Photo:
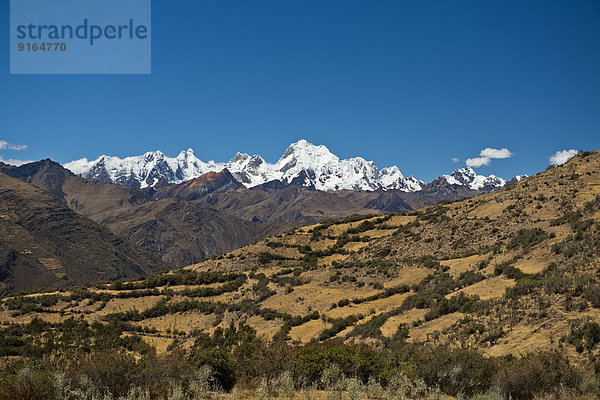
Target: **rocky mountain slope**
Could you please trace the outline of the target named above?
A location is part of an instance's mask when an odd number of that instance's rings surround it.
[[[1,284],[3,290],[16,290],[47,285],[78,284],[89,284],[102,280],[126,279],[166,270],[167,266],[156,257],[138,247],[117,237],[106,228],[73,211],[54,196],[27,183],[0,173],[0,238]]]
[[[228,169],[217,173],[211,172],[202,176],[179,184],[165,185],[150,189],[156,199],[173,198],[191,201],[249,221],[272,224],[283,228],[296,227],[314,223],[323,219],[338,218],[353,214],[380,214],[384,212],[403,212],[430,205],[436,204],[441,200],[456,200],[496,190],[494,186],[478,186],[480,189],[471,189],[467,184],[451,184],[441,178],[434,182],[423,185],[422,189],[416,192],[408,192],[400,190],[370,191],[353,190],[321,191],[304,185],[304,174],[300,175],[287,185],[276,180],[250,188],[243,187]]]
[[[206,259],[212,256],[219,255],[253,242],[266,236],[274,228],[270,225],[259,224],[237,218],[191,202],[174,199],[166,199],[146,203],[130,210],[125,210],[105,219],[102,223],[120,237],[126,238],[159,256],[172,267],[186,265]]]
[[[423,190],[425,183],[413,177],[405,177],[396,166],[385,168],[379,170],[375,164],[360,157],[341,159],[330,152],[328,148],[322,145],[314,145],[303,139],[290,145],[280,159],[274,164],[270,164],[258,155],[251,156],[244,153],[239,153],[227,163],[204,162],[196,158],[192,150],[182,151],[176,158],[169,158],[159,151],[149,152],[141,156],[122,158],[102,156],[92,162],[81,158],[64,166],[82,177],[139,188],[156,187],[166,183],[177,184],[191,180],[209,172],[219,172],[227,169],[238,182],[248,188],[254,187],[277,180],[285,186],[293,184],[324,191],[349,190],[368,191],[397,190],[405,192],[417,192]],[[493,175],[488,177],[477,175],[472,168],[464,168],[438,178],[439,183],[468,187],[469,189],[490,191],[506,185],[506,181]]]
[[[62,201],[75,211],[98,222],[102,222],[107,216],[111,216],[115,212],[120,212],[151,201],[151,196],[143,191],[125,186],[106,184],[100,181],[85,179],[75,175],[57,163],[49,159],[22,165],[18,167],[0,162],[0,172],[15,178],[20,179],[52,194]]]
[[[103,307],[90,304],[86,320],[115,320],[131,323],[142,338],[162,351],[174,341],[185,347],[201,333],[244,323],[256,329],[262,337],[296,343],[335,340],[380,343],[392,339],[478,349],[491,356],[524,355],[531,351],[559,349],[575,363],[591,365],[600,357],[600,287],[597,268],[600,258],[600,152],[584,152],[564,164],[490,194],[452,202],[448,201],[408,213],[371,217],[357,216],[313,225],[268,238],[226,254],[169,274],[129,283],[121,283],[89,291],[90,298],[106,292]],[[65,296],[58,305],[66,317],[78,314],[82,305]],[[46,314],[29,312],[19,317],[24,323],[35,317],[48,318]]]
[[[434,184],[424,184],[421,190],[414,192],[393,189],[382,191],[320,191],[311,186],[305,186],[307,175],[303,172],[286,184],[276,179],[247,189],[227,168],[219,172],[209,172],[196,178],[177,184],[168,184],[162,177],[161,184],[141,189],[79,177],[51,160],[45,160],[16,167],[0,163],[0,171],[30,183],[51,193],[74,210],[109,228],[123,239],[130,240],[159,256],[166,262],[175,266],[180,266],[231,250],[259,239],[267,235],[281,232],[294,227],[312,224],[324,219],[339,218],[353,214],[380,214],[384,212],[401,212],[437,203],[440,199],[453,200],[492,190],[493,186],[480,186],[471,190],[469,177],[481,180],[476,174],[462,173],[468,178],[461,178],[460,184],[452,184],[441,178]],[[195,203],[188,206],[175,202],[154,203],[168,198]],[[151,211],[156,206],[156,212]]]
[[[54,195],[73,210],[107,227],[120,238],[134,243],[162,258],[164,262],[174,267],[184,265],[226,252],[257,240],[272,232],[272,227],[265,224],[257,224],[193,204],[183,204],[177,201],[155,201],[151,192],[79,177],[49,159],[17,167],[0,163],[0,172],[30,183]],[[219,185],[219,190],[223,190],[225,185]]]

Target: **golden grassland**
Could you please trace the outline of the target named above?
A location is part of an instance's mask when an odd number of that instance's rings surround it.
[[[71,317],[82,318],[89,322],[104,321],[112,314],[150,310],[161,301],[171,306],[187,300],[244,305],[210,313],[198,310],[171,312],[134,321],[143,339],[164,352],[172,342],[190,346],[199,332],[211,333],[218,327],[247,323],[268,341],[283,333],[294,344],[333,338],[374,343],[401,333],[411,342],[431,342],[478,348],[490,356],[521,355],[533,350],[562,348],[576,361],[586,357],[566,341],[576,319],[599,319],[598,304],[577,292],[579,279],[589,286],[596,275],[599,261],[594,237],[599,231],[600,210],[594,208],[600,193],[600,153],[594,152],[493,193],[461,201],[446,203],[401,215],[360,217],[309,226],[269,238],[183,269],[189,273],[242,273],[248,277],[236,290],[213,295],[195,297],[183,292],[209,288],[219,289],[223,282],[153,286],[154,293],[124,299],[117,296],[136,293],[139,289],[116,289],[112,284],[100,284],[87,290],[92,294],[114,296],[107,301],[92,302],[88,299],[63,300],[43,309],[11,310],[4,298],[0,324],[28,323],[34,317],[50,322],[59,322]],[[572,286],[556,293],[547,288],[555,278]],[[512,289],[523,290],[523,294],[511,297],[506,294]],[[587,220],[592,221],[584,231],[575,225]],[[580,213],[575,222],[559,218]],[[410,307],[407,302],[419,297],[425,300]],[[451,303],[465,298],[470,299],[468,305]],[[34,297],[50,296],[58,292],[26,295]],[[368,328],[368,334],[357,333],[357,327]],[[305,318],[291,324],[287,317]],[[447,310],[441,300],[451,302]],[[521,289],[531,283],[531,289]]]

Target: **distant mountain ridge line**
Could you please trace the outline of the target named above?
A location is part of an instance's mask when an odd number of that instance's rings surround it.
[[[332,153],[323,145],[315,145],[303,139],[290,145],[279,160],[273,164],[267,162],[259,155],[250,155],[238,152],[235,157],[225,163],[205,162],[195,157],[193,150],[182,151],[179,155],[173,158],[165,156],[161,151],[148,152],[143,155],[121,158],[104,155],[90,162],[85,158],[63,164],[68,169],[81,177],[138,188],[156,187],[166,184],[179,184],[196,178],[210,172],[220,172],[227,169],[237,181],[247,188],[251,188],[273,181],[280,181],[284,186],[295,185],[309,187],[323,191],[349,190],[368,191],[378,191],[397,190],[405,192],[418,192],[433,184],[444,184],[464,186],[474,190],[492,190],[526,177],[526,175],[519,175],[507,181],[494,175],[487,176],[479,175],[470,167],[458,169],[447,175],[442,175],[428,184],[411,176],[405,177],[396,165],[380,169],[372,162],[360,157],[341,159]]]
[[[161,176],[161,184],[144,189],[78,176],[52,160],[46,159],[17,167],[0,162],[0,172],[33,185],[51,194],[74,211],[105,226],[124,240],[132,242],[157,256],[170,265],[182,266],[247,244],[270,234],[280,233],[295,227],[314,224],[324,219],[333,219],[355,214],[372,214],[404,212],[446,200],[451,201],[493,191],[488,189],[474,190],[465,185],[450,185],[445,177],[426,185],[420,191],[408,192],[397,190],[375,191],[342,190],[334,191],[322,191],[303,184],[312,185],[311,175],[303,169],[288,185],[276,180],[249,188],[240,183],[227,169],[217,172],[209,172],[196,178],[177,184],[170,184]],[[463,174],[456,174],[455,179],[464,179]]]

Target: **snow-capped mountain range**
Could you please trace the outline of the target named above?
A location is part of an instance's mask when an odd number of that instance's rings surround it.
[[[373,162],[360,157],[341,159],[330,152],[328,148],[322,145],[313,145],[304,139],[290,145],[280,159],[274,164],[267,163],[261,156],[239,153],[227,163],[207,162],[202,161],[195,156],[192,149],[182,152],[175,158],[166,157],[161,151],[148,152],[142,155],[124,158],[113,157],[104,155],[90,162],[85,158],[73,161],[63,166],[82,177],[139,188],[153,187],[159,183],[181,183],[198,177],[208,172],[220,172],[226,168],[240,183],[249,188],[277,180],[287,185],[293,182],[322,191],[347,190],[375,191],[380,190],[398,190],[406,192],[417,192],[425,187],[426,183],[411,176],[406,178],[395,165],[379,170]],[[508,181],[493,175],[487,176],[478,175],[472,168],[461,168],[448,175],[444,175],[437,179],[452,185],[466,186],[474,190],[499,188],[510,182],[523,179],[524,175],[516,177]]]

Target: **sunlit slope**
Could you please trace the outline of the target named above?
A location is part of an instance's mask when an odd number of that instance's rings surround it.
[[[167,275],[156,276],[135,282],[103,285],[93,289],[4,300],[3,321],[27,322],[34,317],[55,321],[75,316],[91,321],[119,319],[164,351],[173,342],[192,344],[194,335],[245,321],[268,339],[299,343],[332,339],[377,342],[396,336],[411,341],[425,341],[480,348],[491,355],[520,354],[543,348],[564,348],[574,359],[596,351],[596,338],[587,334],[600,314],[600,288],[597,277],[600,254],[600,153],[582,153],[564,165],[551,169],[489,195],[434,206],[400,215],[347,218],[307,227],[273,237]]]

